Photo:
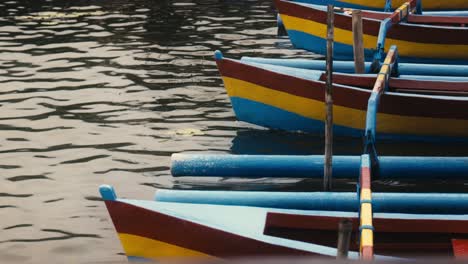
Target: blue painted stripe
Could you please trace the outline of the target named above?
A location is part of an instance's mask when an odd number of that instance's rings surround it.
[[[258,102],[238,97],[230,97],[233,109],[238,120],[269,128],[290,131],[301,131],[309,133],[322,135],[324,132],[324,122],[305,117],[276,107]],[[377,139],[383,139],[436,142],[442,141],[449,142],[468,142],[468,138],[458,137],[448,137],[426,136],[411,135],[391,134],[377,133]],[[363,130],[346,127],[342,126],[334,125],[334,135],[339,136],[361,137],[365,134]]]
[[[278,129],[290,131],[300,131],[317,134],[324,134],[324,122],[309,118],[278,108],[269,105],[254,101],[238,97],[230,97],[233,109],[238,120],[266,127],[274,129]],[[337,135],[345,135],[357,137],[360,137],[364,134],[362,130],[344,127],[335,125],[334,128],[334,133]]]

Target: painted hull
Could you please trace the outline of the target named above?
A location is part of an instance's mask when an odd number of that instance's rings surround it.
[[[236,208],[224,207],[224,210],[216,211],[217,206],[162,203],[145,201],[146,207],[139,201],[130,202],[124,201],[106,201],[106,205],[127,256],[157,260],[163,260],[169,258],[231,258],[243,256],[266,256],[270,255],[303,256],[335,256],[337,251],[332,248],[319,247],[299,242],[289,241],[285,239],[276,239],[262,234],[263,229],[261,219],[265,217],[267,209],[255,210],[235,210]],[[235,224],[231,227],[226,226],[230,220],[226,217],[223,224],[223,217],[232,216],[235,211],[247,215],[253,220],[248,223]],[[354,257],[358,257],[355,252]]]
[[[357,213],[324,211],[287,210],[255,207],[172,203],[151,201],[118,199],[108,199],[103,195],[106,205],[126,254],[131,258],[162,260],[169,258],[229,258],[251,256],[305,256],[336,257],[336,240],[338,223],[345,218],[353,222],[353,237],[357,239],[359,222]],[[466,215],[440,215],[375,213],[374,218],[374,225],[377,231],[375,243],[376,259],[388,259],[392,257],[405,257],[426,255],[453,256],[452,239],[466,239],[468,234],[468,219]],[[350,258],[358,259],[356,239],[352,239]]]
[[[294,0],[294,2],[299,2],[311,4],[321,5],[325,5],[332,4],[338,7],[342,7],[377,10],[380,11],[384,9],[386,0]],[[436,0],[423,0],[422,3],[424,10],[455,10],[468,9],[468,2],[464,0],[452,0],[448,1]],[[392,0],[392,8],[395,9],[402,5],[407,0]]]
[[[239,120],[271,128],[292,131],[302,131],[311,133],[322,134],[324,130],[325,110],[324,103],[325,83],[317,80],[317,76],[311,76],[307,80],[298,70],[285,67],[247,63],[226,59],[217,59],[217,64],[236,115]],[[387,92],[382,96],[377,119],[377,135],[381,138],[389,138],[411,140],[441,139],[464,140],[468,139],[468,97],[427,96]],[[371,94],[371,90],[339,85],[334,85],[333,89],[334,105],[334,134],[361,137],[365,126],[367,106],[368,100]]]
[[[468,28],[435,26],[401,23],[392,27],[388,32],[386,42],[385,50],[389,49],[392,44],[398,46],[401,61],[432,63],[445,63],[468,64]],[[276,5],[291,41],[296,48],[305,49],[320,54],[326,54],[326,8],[321,6],[307,5],[280,0],[276,0]],[[353,60],[352,16],[335,12],[335,28],[334,59]],[[374,50],[376,47],[381,21],[380,19],[363,18],[363,37],[366,58],[372,59]]]

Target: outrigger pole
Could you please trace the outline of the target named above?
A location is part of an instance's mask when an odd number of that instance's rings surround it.
[[[406,21],[410,13],[421,14],[421,0],[411,0],[406,2],[397,9],[388,17],[382,21],[380,26],[376,49],[374,56],[373,66],[376,73],[380,68],[380,62],[382,59],[385,52],[385,42],[388,30],[394,25]],[[391,9],[391,0],[386,0],[386,12],[388,4]]]

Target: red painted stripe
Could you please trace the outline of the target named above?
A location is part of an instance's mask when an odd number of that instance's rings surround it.
[[[468,17],[447,16],[437,16],[417,15],[410,15],[408,18],[408,22],[412,23],[427,24],[468,24]]]
[[[397,78],[390,78],[389,85],[390,90],[397,90],[403,92],[407,91],[410,92],[417,92],[421,93],[435,91],[442,95],[460,95],[468,92],[468,82],[441,81],[425,80],[416,80]],[[372,88],[376,79],[376,75],[371,76],[355,75],[349,74],[333,73],[333,83],[338,84],[347,85],[365,88]],[[323,73],[319,80],[323,80],[327,77]]]
[[[270,71],[241,63],[237,61],[226,59],[217,62],[218,68],[222,76],[234,78],[275,90],[306,98],[322,101],[324,101],[325,85],[323,82],[308,80]],[[468,105],[467,101],[419,97],[415,98],[406,96],[384,94],[381,98],[379,109],[379,113],[414,116],[441,118],[449,118],[468,119]],[[366,111],[367,109],[367,104],[371,91],[351,89],[341,86],[333,85],[333,99],[335,105]]]
[[[445,91],[468,92],[468,82],[460,82],[438,81],[412,80],[406,79],[390,78],[390,86],[392,89],[409,90],[421,90]]]
[[[452,242],[454,255],[458,258],[462,257],[466,259],[467,257],[468,259],[468,240],[460,239],[453,239]]]
[[[323,82],[307,80],[288,75],[270,71],[236,61],[227,59],[217,61],[218,68],[222,76],[234,78],[265,87],[274,90],[314,100],[324,101],[325,89],[325,83]],[[370,95],[370,91],[358,91],[349,89],[345,89],[335,86],[334,87],[333,96],[334,104],[361,110],[366,110],[367,106],[367,102]],[[351,96],[354,100],[348,100]]]
[[[221,257],[225,257],[265,255],[297,255],[301,256],[314,255],[313,253],[296,249],[271,244],[245,237],[181,219],[128,204],[116,201],[105,201],[106,205],[117,232],[140,236],[160,241],[181,247],[201,252],[212,256]]]
[[[373,247],[371,246],[363,246],[361,252],[361,259],[364,260],[369,261],[374,259]]]
[[[377,12],[367,11],[362,10],[361,13],[363,18],[367,18],[379,20],[383,20],[387,18],[388,16],[388,14],[386,13],[381,13]]]
[[[444,28],[406,24],[396,24],[387,32],[387,38],[422,43],[445,44],[464,45],[468,45],[468,28],[458,28],[454,27],[448,28]],[[280,13],[290,16],[309,20],[326,25],[326,10],[321,10],[308,7],[290,1],[276,0],[276,6]],[[342,14],[335,12],[335,27],[347,30],[352,31],[352,17],[348,15]],[[377,37],[379,32],[380,25],[380,21],[368,19],[363,19],[363,33]],[[373,11],[367,11],[366,14],[370,15]]]
[[[403,219],[383,218],[374,216],[373,221],[373,225],[377,233],[397,233],[446,234],[452,235],[456,237],[456,235],[468,234],[468,220],[427,219]],[[343,217],[307,215],[299,215],[279,213],[270,212],[267,214],[266,227],[264,228],[288,228],[326,230],[337,230],[338,224]],[[356,229],[360,223],[356,213],[356,217],[348,217],[353,223],[353,228]]]
[[[367,88],[371,89],[374,85],[376,80],[376,75],[370,76],[362,76],[350,74],[334,73],[333,76],[333,83],[338,84]],[[326,77],[326,76],[325,72],[320,76],[320,80],[325,81]]]
[[[468,92],[468,82],[446,81],[422,80],[416,80],[397,78],[390,78],[389,83],[390,89],[409,90],[432,91],[445,91]],[[371,88],[374,84],[377,77],[376,75],[370,76],[362,76],[349,74],[333,73],[333,82],[337,84],[349,85],[354,86],[366,88]],[[322,74],[319,80],[323,80],[327,76],[324,74]]]
[[[342,217],[327,216],[307,215],[299,215],[270,212],[267,215],[265,226],[265,229],[272,228],[284,228],[305,229],[324,230],[328,230],[337,231],[338,229],[339,223],[342,219]],[[359,226],[359,220],[356,215],[355,217],[346,218],[352,221],[353,229],[357,230]]]
[[[361,167],[361,171],[360,184],[362,189],[370,189],[371,187],[371,172],[369,167]]]

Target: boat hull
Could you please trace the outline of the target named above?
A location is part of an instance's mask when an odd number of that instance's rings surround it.
[[[403,23],[395,25],[389,29],[385,43],[385,51],[393,45],[397,45],[401,61],[431,63],[445,63],[468,64],[468,29],[464,28],[421,25]],[[292,44],[297,48],[308,50],[320,54],[326,54],[326,34],[327,30],[326,17],[327,19],[326,8],[319,6],[307,5],[281,0],[277,0],[276,5],[287,31]],[[352,16],[335,12],[334,47],[334,59],[353,60]],[[366,59],[372,59],[377,43],[381,21],[382,20],[363,18],[363,43]]]
[[[330,258],[336,257],[336,240],[339,223],[343,218],[352,221],[352,236],[357,239],[359,230],[359,218],[357,212],[295,210],[264,208],[245,206],[233,206],[206,204],[167,203],[154,201],[119,199],[115,195],[109,199],[108,194],[114,191],[108,186],[102,186],[100,190],[125,252],[130,259],[166,260],[170,258],[209,258],[222,259],[252,256],[315,256]],[[396,257],[413,257],[422,255],[453,256],[452,239],[462,240],[468,238],[467,215],[390,214],[377,212],[374,216],[374,225],[378,236],[376,248],[376,259],[390,259]],[[359,247],[356,239],[352,239],[350,255],[350,259],[356,259],[360,256],[355,251]]]
[[[325,110],[324,103],[325,83],[311,78],[307,79],[297,75],[284,72],[287,67],[273,66],[263,66],[259,64],[250,64],[222,58],[217,60],[217,65],[223,79],[226,90],[231,100],[234,111],[239,120],[270,128],[291,131],[300,131],[318,134],[322,134],[324,130]],[[378,137],[409,140],[432,140],[437,139],[466,140],[468,136],[468,103],[464,97],[459,98],[435,96],[425,96],[397,93],[386,93],[382,96],[377,119],[377,125]],[[333,113],[334,117],[334,134],[361,137],[365,128],[367,103],[371,94],[370,90],[338,85],[334,85],[333,89],[334,105]]]
[[[365,0],[294,0],[294,2],[301,2],[310,4],[325,5],[332,4],[338,7],[356,8],[363,9],[369,9],[381,11],[385,8],[385,1]],[[442,1],[440,0],[423,0],[423,6],[424,10],[455,10],[468,9],[468,2],[461,0]],[[392,0],[392,8],[395,9],[402,5],[407,0]]]
[[[319,253],[311,250],[299,249],[296,244],[305,244],[300,242],[288,244],[284,238],[279,244],[276,240],[262,234],[263,229],[255,230],[254,235],[243,232],[238,232],[210,224],[208,220],[204,222],[198,222],[188,216],[181,215],[182,210],[177,210],[177,207],[190,211],[204,209],[217,206],[201,206],[169,204],[169,206],[157,206],[165,203],[145,201],[151,205],[145,208],[139,205],[137,200],[133,204],[125,201],[106,201],[106,205],[113,222],[126,255],[131,258],[162,260],[170,258],[231,258],[245,256],[327,256]],[[260,224],[261,214],[266,215],[266,210],[262,209],[253,215],[253,223]],[[256,227],[246,225],[247,230]],[[330,254],[337,252],[330,248]],[[260,217],[254,217],[260,213]]]

